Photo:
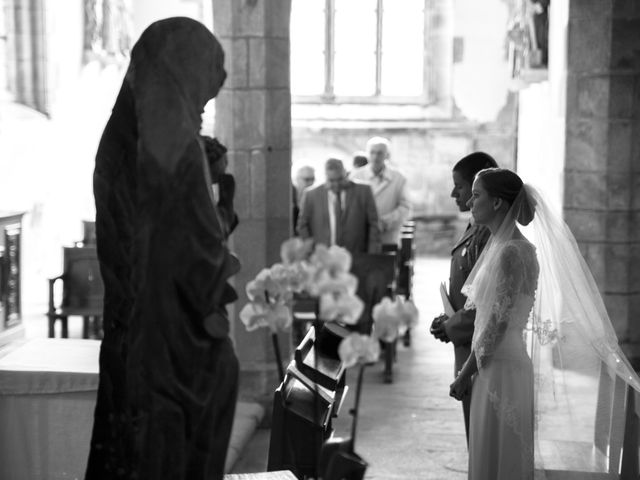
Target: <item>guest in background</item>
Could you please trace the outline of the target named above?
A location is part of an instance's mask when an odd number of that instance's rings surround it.
[[[298,169],[295,179],[295,183],[292,187],[292,196],[293,210],[292,215],[294,235],[298,236],[297,226],[300,208],[300,202],[304,191],[315,183],[315,170],[309,166],[303,166]]]
[[[371,189],[368,185],[355,183],[349,180],[342,161],[337,159],[329,159],[325,164],[326,183],[304,192],[298,226],[298,230],[302,238],[312,238],[317,244],[336,245],[346,248],[353,256],[353,263],[357,263],[364,253],[380,253],[381,249],[378,226],[378,220],[375,203]],[[372,322],[371,314],[373,307],[380,299],[385,286],[381,285],[377,277],[371,279],[367,275],[358,277],[359,282],[357,293],[366,305],[356,329],[363,333],[370,333]]]
[[[356,151],[355,153],[354,151],[353,161],[352,165],[354,170],[365,166],[368,164],[368,160],[366,152],[362,151]]]
[[[104,285],[104,337],[100,352],[100,378],[86,479],[221,480],[234,416],[238,379],[238,364],[229,335],[229,324],[224,306],[238,298],[227,280],[240,269],[238,260],[227,251],[224,228],[218,218],[211,190],[212,181],[200,141],[201,113],[208,100],[216,96],[226,77],[222,47],[210,31],[198,21],[182,17],[161,20],[148,26],[132,49],[130,64],[98,148],[94,176],[97,248]]]
[[[302,238],[313,238],[315,242],[329,246],[334,245],[343,246],[352,253],[378,253],[380,249],[380,243],[377,212],[371,188],[367,185],[355,183],[348,179],[344,166],[341,160],[331,158],[325,163],[326,183],[305,191],[302,198],[300,214],[298,221],[298,232]]]
[[[408,195],[406,179],[401,173],[387,165],[390,154],[390,143],[388,139],[380,137],[373,137],[367,142],[368,164],[354,171],[350,176],[352,180],[369,184],[372,188],[378,213],[382,244],[397,247],[400,240],[401,226],[409,218],[411,209]]]
[[[227,148],[216,139],[208,136],[201,136],[203,141],[213,186],[214,201],[218,208],[219,213],[225,229],[225,235],[228,237],[238,225],[238,217],[235,212],[233,203],[235,192],[235,179],[231,174],[225,173],[228,165],[227,152]]]
[[[468,310],[464,308],[466,297],[461,293],[461,289],[483,250],[490,236],[490,230],[485,226],[477,225],[471,221],[462,236],[453,247],[449,282],[449,299],[455,312],[450,318],[443,314],[432,321],[431,332],[434,337],[444,342],[452,342],[454,346],[455,364],[454,377],[458,373],[469,356],[474,329],[475,310]],[[483,169],[496,167],[497,163],[491,156],[483,152],[474,152],[458,161],[453,168],[452,175],[454,187],[450,193],[461,213],[469,211],[468,203],[472,195],[471,191],[474,178],[477,173]],[[467,441],[469,437],[469,427],[470,395],[462,401]]]

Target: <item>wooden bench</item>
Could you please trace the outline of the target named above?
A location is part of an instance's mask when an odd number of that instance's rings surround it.
[[[342,333],[330,329],[335,324],[325,324],[316,320],[296,350],[293,359],[286,369],[286,373],[283,383],[275,390],[268,461],[268,470],[290,470],[298,477],[317,477],[319,457],[322,445],[333,434],[332,419],[339,414],[348,389],[345,384],[345,369],[338,357],[337,346],[343,335],[350,333],[346,330]]]
[[[363,333],[370,333],[373,325],[372,313],[374,306],[386,296],[394,298],[397,290],[398,266],[396,254],[389,252],[380,254],[357,254],[353,256],[352,272],[358,279],[358,296],[365,302],[365,308],[359,324]],[[393,365],[396,354],[396,341],[384,344],[384,354],[385,366],[383,374],[385,383],[391,383],[393,379]]]

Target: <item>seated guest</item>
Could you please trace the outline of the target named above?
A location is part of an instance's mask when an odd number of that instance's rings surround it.
[[[368,185],[358,184],[348,179],[344,166],[341,160],[331,158],[325,163],[326,183],[304,192],[302,199],[300,215],[298,221],[298,232],[302,238],[312,238],[315,242],[329,246],[334,245],[343,246],[352,253],[378,253],[380,249],[380,241],[378,225],[378,218],[372,191]]]

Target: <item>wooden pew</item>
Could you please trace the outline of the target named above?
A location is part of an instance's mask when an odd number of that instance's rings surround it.
[[[411,298],[412,290],[412,286],[413,268],[415,256],[415,244],[414,244],[416,225],[413,220],[404,224],[401,232],[400,247],[398,251],[398,275],[397,294],[402,295],[406,298]]]
[[[348,390],[345,380],[345,369],[338,356],[337,347],[342,337],[350,332],[325,328],[332,325],[315,321],[296,350],[293,359],[287,368],[284,382],[275,390],[268,462],[268,471],[289,470],[299,478],[317,477],[320,452],[324,441],[330,437],[333,431],[331,420],[339,414]]]
[[[373,320],[372,313],[374,306],[386,296],[393,298],[396,292],[398,270],[397,257],[393,252],[378,254],[357,254],[353,256],[352,272],[358,279],[358,295],[365,303],[365,308],[359,324],[363,333],[371,333]],[[385,383],[391,383],[393,379],[393,365],[396,354],[396,341],[389,343],[384,343],[384,355],[385,365],[383,374]]]
[[[396,294],[404,296],[405,299],[412,299],[413,280],[415,257],[415,243],[416,221],[409,221],[404,224],[401,233],[401,244],[398,253],[398,276]],[[403,338],[403,344],[408,347],[411,345],[411,331],[408,327]]]

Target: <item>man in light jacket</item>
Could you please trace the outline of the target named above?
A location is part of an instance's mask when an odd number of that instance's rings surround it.
[[[390,155],[390,143],[388,139],[381,137],[373,137],[367,143],[368,164],[352,172],[350,176],[353,181],[370,184],[373,192],[378,214],[382,245],[398,245],[402,226],[405,221],[409,218],[411,209],[408,197],[406,178],[398,171],[388,166],[386,162]]]

